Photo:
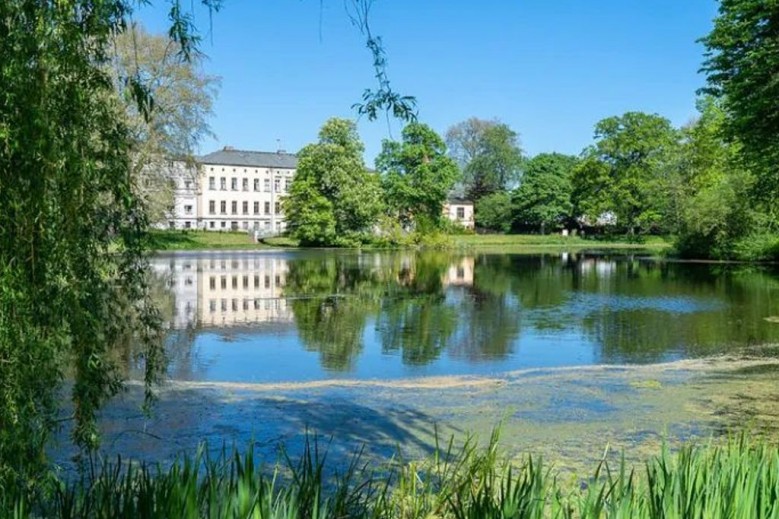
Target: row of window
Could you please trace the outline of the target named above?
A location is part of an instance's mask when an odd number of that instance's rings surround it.
[[[255,310],[260,310],[263,305],[265,310],[279,310],[281,306],[281,299],[243,299],[242,310],[249,310],[251,306]],[[229,310],[235,311],[239,311],[239,299],[234,299],[230,300],[231,304],[228,308],[228,299],[221,299],[221,311],[225,312]],[[217,308],[217,299],[209,299],[209,309],[211,313],[216,312]]]
[[[283,174],[290,174],[292,170],[288,168],[280,168],[274,171],[276,171]],[[256,174],[261,173],[259,169],[254,168],[252,172]],[[214,172],[215,168],[212,166],[210,166],[209,169],[210,172]],[[233,167],[231,172],[235,173],[237,172],[237,168]],[[243,173],[248,173],[248,169],[243,167]],[[225,167],[221,167],[220,171],[225,173]],[[267,171],[273,171],[270,167]]]
[[[261,222],[257,221],[252,222],[244,221],[243,222],[233,221],[229,222],[229,228],[226,221],[217,222],[213,221],[209,221],[207,227],[212,230],[218,228],[222,230],[228,229],[233,230],[237,230],[242,229],[247,230],[251,228],[258,231],[262,229],[269,231],[273,230],[272,225],[270,221],[263,221],[261,227]],[[282,231],[285,227],[284,223],[280,221],[276,221],[275,230],[278,232]]]
[[[248,215],[249,213],[249,201],[243,201],[241,206],[242,212],[241,214]],[[209,214],[213,215],[216,214],[216,201],[209,201]],[[271,215],[271,203],[267,200],[264,204],[264,215]],[[220,214],[227,214],[227,201],[220,201]],[[231,214],[238,214],[238,201],[231,201]],[[257,215],[260,214],[260,202],[256,201],[253,204],[253,214]],[[280,202],[275,202],[274,207],[274,214],[281,214],[281,207]]]
[[[275,178],[273,184],[273,192],[286,192],[290,189],[292,181],[290,178],[284,179],[283,190],[280,178]],[[233,176],[230,180],[230,190],[235,191],[239,191],[239,179]],[[227,191],[227,177],[219,177],[219,190]],[[262,184],[262,191],[271,192],[271,188],[270,179],[264,178]],[[209,176],[209,190],[217,190],[216,177]],[[241,191],[249,191],[249,178],[243,178],[241,184]],[[260,186],[260,179],[254,179],[253,184],[253,191],[257,192],[261,191]]]
[[[228,276],[219,276],[219,287],[222,289],[228,289]],[[217,286],[217,276],[209,276],[209,288],[212,290],[216,290]],[[231,289],[239,289],[239,276],[233,275],[231,278]],[[250,288],[250,276],[246,275],[242,275],[242,288],[246,289]],[[253,287],[258,289],[261,288],[261,275],[253,275]],[[263,287],[267,289],[271,288],[271,275],[264,275],[263,280],[264,282]],[[275,275],[274,280],[274,286],[278,287],[282,286],[282,279],[280,275]]]

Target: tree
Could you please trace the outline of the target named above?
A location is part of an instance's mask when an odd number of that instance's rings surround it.
[[[282,202],[291,234],[305,245],[325,246],[338,245],[354,245],[370,239],[373,228],[382,210],[380,182],[377,175],[367,171],[362,156],[364,150],[353,121],[334,118],[325,123],[319,133],[319,142],[304,147],[298,155],[299,160],[297,170],[289,193]]]
[[[571,183],[572,171],[577,162],[577,158],[557,153],[544,153],[536,156],[527,162],[524,171],[522,183],[513,195],[514,217],[515,223],[520,226],[538,228],[543,235],[547,228],[563,224],[565,220],[571,217],[573,206],[571,200],[572,187]]]
[[[772,203],[779,195],[779,105],[779,82],[776,78],[779,73],[779,2],[775,0],[722,0],[711,33],[701,40],[707,49],[703,70],[707,75],[709,86],[705,91],[721,98],[727,117],[724,127],[731,141],[743,142],[742,152],[757,176],[757,197],[765,201],[767,210],[773,209],[776,222],[776,204]]]
[[[446,146],[440,136],[426,125],[419,123],[411,123],[405,127],[402,133],[402,142],[384,140],[381,152],[376,160],[376,166],[381,175],[389,211],[396,215],[404,224],[417,226],[418,229],[439,228],[444,204],[459,175],[456,164],[446,154]]]
[[[476,202],[482,197],[508,188],[519,179],[521,172],[522,152],[518,142],[518,134],[507,125],[497,120],[488,121],[475,118],[471,118],[450,128],[446,135],[446,141],[451,151],[451,156],[456,160],[462,171],[462,182],[466,195]]]
[[[725,141],[723,129],[727,122],[727,117],[719,102],[715,98],[707,97],[699,101],[700,118],[682,129],[683,140],[680,152],[680,162],[679,189],[670,194],[678,198],[678,238],[676,244],[677,249],[683,256],[724,258],[733,257],[737,241],[749,235],[754,226],[754,213],[749,194],[754,181],[753,176],[742,165],[739,145]]]
[[[477,226],[481,228],[505,233],[510,231],[512,223],[513,212],[512,205],[511,194],[505,191],[501,191],[483,197],[476,202],[475,207],[475,222]]]
[[[172,208],[174,173],[171,167],[171,160],[192,161],[197,147],[204,137],[212,135],[208,121],[212,114],[213,103],[219,81],[216,77],[205,74],[202,69],[202,55],[195,52],[189,60],[182,60],[180,56],[181,47],[168,37],[149,34],[139,25],[133,24],[127,30],[116,35],[112,43],[116,52],[110,62],[109,71],[124,109],[125,123],[130,132],[133,163],[132,167],[135,191],[146,208],[151,223],[164,220]],[[153,101],[153,110],[143,114],[132,96],[132,87],[124,78],[139,76]]]
[[[618,225],[631,233],[638,231],[662,230],[666,202],[661,188],[671,172],[670,162],[677,145],[678,134],[669,121],[663,117],[637,112],[629,112],[621,116],[609,117],[599,122],[595,129],[595,145],[586,150],[581,161],[574,170],[573,182],[578,208],[593,221],[606,213],[614,213]]]

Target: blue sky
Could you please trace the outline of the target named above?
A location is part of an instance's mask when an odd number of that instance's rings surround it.
[[[680,126],[695,116],[695,91],[705,83],[699,72],[704,48],[695,41],[709,31],[718,6],[713,0],[375,0],[371,14],[372,30],[384,39],[393,89],[418,98],[420,120],[443,134],[449,126],[472,116],[500,119],[520,133],[522,146],[528,155],[550,151],[577,154],[592,141],[593,126],[602,118],[634,110],[661,114]],[[359,100],[363,89],[375,86],[370,55],[359,32],[351,25],[342,0],[224,0],[224,8],[209,21],[208,13],[195,4],[195,20],[205,37],[202,49],[209,57],[205,71],[222,79],[212,124],[216,137],[202,143],[201,153],[229,144],[239,149],[275,150],[279,139],[283,148],[293,152],[316,139],[318,128],[331,116],[357,118],[351,104]],[[359,129],[366,146],[366,160],[371,163],[389,132],[386,121],[359,121]],[[151,31],[165,31],[165,2],[157,1],[159,7],[142,9],[136,17]],[[399,136],[399,125],[393,124],[392,135]]]

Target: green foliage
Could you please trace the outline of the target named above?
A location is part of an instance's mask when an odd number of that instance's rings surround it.
[[[727,114],[725,128],[731,140],[741,142],[743,146],[743,153],[751,170],[758,179],[752,196],[765,204],[764,210],[773,212],[773,224],[777,223],[776,200],[779,195],[779,176],[777,172],[779,157],[779,83],[776,79],[779,72],[779,0],[722,0],[711,32],[702,40],[707,50],[703,70],[707,75],[709,86],[706,91],[720,98]]]
[[[712,98],[703,98],[699,104],[701,115],[699,119],[682,130],[684,138],[680,152],[678,188],[667,198],[678,205],[678,212],[676,216],[678,237],[676,247],[679,254],[690,257],[730,258],[736,254],[735,243],[750,233],[754,226],[755,216],[750,196],[754,178],[741,164],[738,145],[729,143],[724,140],[722,131],[726,118],[722,108]]]
[[[302,246],[354,246],[370,240],[375,225],[382,210],[381,190],[378,176],[366,170],[362,155],[364,149],[353,122],[335,118],[327,121],[320,131],[318,143],[305,146],[298,155],[298,167],[289,193],[282,201],[291,236],[299,240]]]
[[[31,2],[22,0],[0,2],[0,152],[0,487],[29,488],[44,467],[47,435],[57,425],[61,381],[66,375],[72,380],[73,438],[81,447],[93,448],[100,441],[94,418],[101,404],[120,389],[120,376],[112,361],[112,349],[129,343],[143,345],[133,357],[144,364],[147,387],[157,378],[162,362],[157,315],[147,296],[143,252],[146,217],[131,179],[131,137],[107,71],[112,36],[124,28],[135,2],[123,1]],[[191,48],[184,29],[174,34],[183,51]],[[135,88],[136,100],[149,101]]]
[[[489,121],[471,118],[452,127],[447,131],[446,138],[452,155],[462,169],[462,183],[466,196],[477,203],[484,196],[509,189],[521,177],[522,151],[518,142],[519,135],[507,125],[497,120]]]
[[[442,139],[428,126],[418,123],[411,123],[404,128],[401,142],[385,140],[380,154],[376,160],[376,166],[382,177],[382,182],[390,214],[396,216],[403,226],[412,228],[423,234],[436,231],[441,226],[443,206],[448,195],[458,178],[458,170],[453,160],[446,155],[446,147]]]
[[[527,162],[524,171],[522,182],[513,195],[514,218],[515,224],[521,227],[533,227],[539,229],[542,235],[549,228],[559,226],[572,217],[571,184],[572,171],[577,162],[577,158],[555,153],[538,155]]]
[[[616,217],[618,226],[630,232],[663,231],[665,207],[666,202],[663,190],[664,181],[670,173],[670,162],[677,145],[677,134],[668,120],[662,117],[638,112],[628,112],[622,116],[606,118],[597,124],[595,130],[596,144],[588,149],[574,172],[575,201],[582,214],[595,222],[603,213],[612,212]]]
[[[475,223],[479,228],[506,233],[510,231],[512,226],[513,212],[511,194],[505,191],[500,191],[483,197],[476,202],[475,207]]]

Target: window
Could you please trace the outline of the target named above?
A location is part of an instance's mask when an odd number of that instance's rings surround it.
[[[291,188],[292,180],[288,178],[286,179],[285,180],[285,186],[284,191],[288,192]]]
[[[254,275],[254,288],[259,288],[260,286],[260,280],[259,275]]]
[[[227,287],[226,276],[221,276],[220,281],[220,285],[222,289],[226,289]]]
[[[248,191],[249,189],[249,185],[247,177],[242,180],[242,190],[244,191]]]
[[[270,230],[271,226],[271,222],[269,221],[265,221],[264,225],[266,230]]]
[[[211,313],[215,312],[216,310],[216,300],[214,299],[210,299],[209,302],[209,309]]]
[[[269,192],[270,190],[270,179],[266,178],[263,181],[264,191]]]
[[[211,176],[210,178],[209,176],[209,190],[215,190],[216,188],[216,181],[215,177]]]
[[[264,278],[264,287],[267,288],[265,289],[270,288],[270,277],[269,275],[265,275]]]
[[[231,180],[231,190],[235,191],[238,190],[238,180],[236,177],[232,177]]]
[[[186,205],[185,204],[184,209],[185,214],[192,214],[192,209],[193,209],[192,205]]]
[[[175,229],[175,223],[176,222],[172,221],[167,222],[169,223],[169,228],[171,229]]]
[[[191,227],[191,222],[187,221],[186,221],[184,225],[185,229],[190,229]]]
[[[209,228],[213,229],[214,227],[215,229],[215,223],[214,221],[210,221],[209,224]]]
[[[189,190],[191,187],[191,181],[185,181],[184,184],[186,190]]]
[[[255,201],[253,204],[253,210],[254,214],[259,214],[260,212],[260,203]]]
[[[265,214],[270,214],[270,202],[266,201],[264,204],[264,210]]]
[[[211,200],[213,201],[209,201],[209,214],[215,214],[215,201]]]
[[[248,288],[249,286],[249,279],[248,275],[244,275],[242,281],[243,282],[242,285],[244,289]]]
[[[242,213],[244,214],[248,214],[249,212],[248,205],[248,201],[243,201],[242,204]]]
[[[220,213],[222,214],[226,214],[226,201],[221,201],[220,204]],[[223,226],[224,228],[224,225]]]
[[[223,228],[223,230],[226,226],[226,222],[222,221],[224,222],[221,222],[221,228]]]
[[[248,229],[248,223],[247,221],[243,221],[242,224],[242,228],[244,229]]]
[[[231,210],[232,214],[237,214],[238,210],[237,201],[232,201],[231,204]],[[237,225],[236,226],[237,228]]]
[[[275,214],[279,214],[281,213],[281,209],[280,202],[275,202],[274,210]]]
[[[259,179],[254,179],[254,191],[260,191],[260,183]]]
[[[280,185],[281,179],[277,178],[275,179],[274,180],[274,191],[277,192],[280,190]]]
[[[220,189],[224,191],[225,189],[226,191],[226,178],[224,177],[220,177]]]
[[[463,219],[465,218],[465,208],[463,207],[457,207],[456,211],[457,217],[457,218],[462,220]]]
[[[236,231],[238,230],[238,222],[236,221],[232,221],[231,224],[231,230]]]
[[[232,287],[233,289],[237,289],[238,287],[238,277],[236,276],[232,276]]]

